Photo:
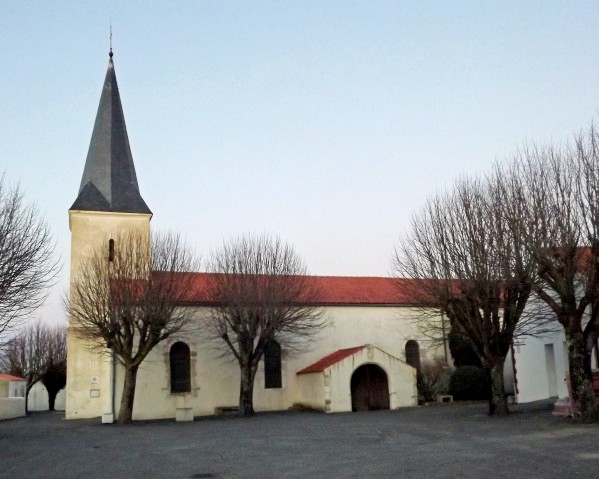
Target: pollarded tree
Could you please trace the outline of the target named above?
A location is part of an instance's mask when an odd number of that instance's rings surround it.
[[[31,314],[45,299],[59,269],[58,263],[54,258],[54,243],[48,228],[36,207],[25,202],[23,193],[19,187],[8,187],[4,175],[0,179],[0,343],[12,327],[18,326],[23,318]]]
[[[66,353],[63,361],[53,364],[47,368],[41,379],[42,384],[45,386],[48,394],[48,411],[55,411],[55,405],[57,394],[66,386]]]
[[[66,363],[66,327],[62,325],[52,325],[46,324],[41,321],[37,321],[19,332],[15,337],[8,341],[3,353],[0,363],[0,368],[11,374],[24,378],[26,382],[26,403],[31,388],[38,382]],[[58,391],[57,389],[52,395],[52,388],[48,388],[50,410],[53,410],[54,400]]]
[[[522,248],[522,239],[507,227],[503,219],[504,209],[517,208],[503,192],[495,176],[483,180],[463,180],[456,183],[452,192],[429,199],[421,213],[413,217],[411,232],[400,243],[393,258],[398,275],[415,279],[414,295],[423,303],[435,307],[423,308],[420,324],[431,337],[441,334],[436,307],[449,317],[453,334],[466,338],[490,375],[492,390],[489,406],[489,414],[504,415],[508,413],[503,374],[505,360],[513,340],[519,330],[530,334],[534,328],[524,327],[523,312],[531,292],[531,276],[535,264]]]
[[[527,209],[521,214],[508,216],[508,223],[512,228],[525,231],[525,247],[534,258],[538,266],[538,273],[533,284],[534,292],[553,312],[558,322],[563,326],[567,341],[570,383],[573,398],[578,407],[576,418],[585,422],[597,421],[597,412],[591,374],[591,353],[596,343],[599,324],[599,133],[592,125],[588,131],[577,136],[574,142],[560,147],[552,145],[541,147],[535,146],[524,149],[506,174],[518,187]]]
[[[112,253],[108,256],[103,249],[97,250],[83,261],[71,286],[70,298],[65,302],[70,318],[72,330],[77,337],[91,342],[99,352],[112,351],[125,371],[124,384],[117,421],[121,424],[131,422],[138,369],[151,350],[160,342],[177,333],[184,331],[192,319],[190,308],[178,307],[179,300],[192,285],[192,276],[184,273],[192,272],[198,267],[195,256],[177,235],[167,234],[148,237],[136,231],[125,231],[115,236]]]
[[[217,305],[213,307],[206,324],[206,329],[224,352],[233,355],[240,368],[240,384],[239,411],[242,416],[254,415],[253,394],[254,380],[259,363],[271,340],[275,340],[288,351],[299,350],[323,327],[322,310],[317,306],[318,294],[314,278],[306,275],[306,266],[291,246],[282,243],[280,239],[264,235],[241,237],[224,244],[222,249],[212,255],[209,266],[210,276],[209,293]]]

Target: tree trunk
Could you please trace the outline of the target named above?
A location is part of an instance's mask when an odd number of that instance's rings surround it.
[[[54,411],[56,398],[61,389],[63,389],[66,384],[66,371],[63,364],[60,365],[54,365],[50,367],[42,377],[41,380],[47,391],[48,395],[48,405],[49,411]]]
[[[48,392],[48,399],[49,411],[54,411],[55,409],[55,402],[58,391],[52,390],[46,388]]]
[[[254,416],[253,401],[253,391],[255,374],[257,369],[257,364],[254,365],[252,361],[249,361],[241,365],[240,370],[241,374],[240,385],[239,408],[239,414],[245,417]]]
[[[587,353],[582,331],[578,331],[570,333],[566,330],[568,345],[568,352],[570,383],[571,388],[572,402],[574,406],[573,418],[578,421],[585,423],[592,423],[597,421],[597,410],[590,366],[590,362],[586,357]]]
[[[30,384],[28,381],[26,385],[25,398],[25,415],[28,415],[29,413],[28,403],[28,399],[30,391],[33,386],[33,384]]]
[[[489,415],[498,416],[505,416],[509,414],[509,410],[507,402],[507,397],[505,392],[504,375],[504,368],[505,358],[497,358],[494,365],[490,370],[491,396],[489,411]]]
[[[48,393],[48,399],[49,411],[55,411],[55,406],[56,398],[62,387],[60,387],[60,388],[53,384],[50,384],[45,386]]]
[[[125,369],[125,373],[124,386],[122,394],[119,412],[117,422],[119,424],[124,424],[132,422],[132,416],[135,393],[137,372],[139,365],[130,366]]]

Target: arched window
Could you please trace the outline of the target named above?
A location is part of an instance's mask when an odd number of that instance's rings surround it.
[[[114,239],[110,239],[109,241],[108,254],[108,259],[111,263],[114,259]]]
[[[281,346],[274,340],[270,340],[267,345],[264,352],[265,389],[276,388],[282,388],[281,361]]]
[[[183,342],[177,342],[170,348],[170,362],[171,384],[171,393],[191,392],[190,358],[190,350],[188,345]]]
[[[418,342],[414,340],[410,340],[406,342],[405,348],[405,352],[406,362],[410,365],[418,370],[420,370],[421,365],[420,360],[420,355]]]

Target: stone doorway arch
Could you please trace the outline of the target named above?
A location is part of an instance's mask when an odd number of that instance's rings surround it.
[[[366,411],[388,409],[390,408],[388,379],[385,371],[380,367],[374,364],[366,364],[357,368],[352,375],[351,380],[351,389],[352,411]]]

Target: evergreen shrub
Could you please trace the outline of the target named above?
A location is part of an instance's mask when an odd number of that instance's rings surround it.
[[[454,370],[449,381],[449,394],[453,395],[454,400],[485,400],[489,398],[490,394],[490,385],[485,371],[481,368],[474,366],[460,366]]]

